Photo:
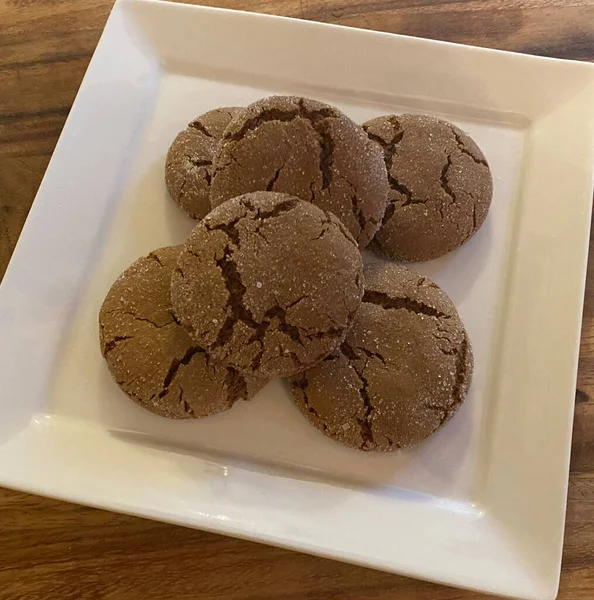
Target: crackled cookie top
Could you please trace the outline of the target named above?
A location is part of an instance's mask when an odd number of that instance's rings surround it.
[[[487,161],[476,143],[464,132],[450,123],[425,115],[385,115],[366,122],[363,127],[371,139],[383,149],[390,187],[389,202],[381,227],[373,241],[373,249],[396,260],[423,261],[436,258],[456,249],[476,233],[486,218],[492,198],[492,177]]]
[[[297,404],[309,421],[328,436],[351,447],[363,450],[390,451],[419,443],[433,433],[451,417],[466,396],[470,385],[473,365],[472,351],[466,332],[453,304],[444,292],[427,278],[395,264],[374,264],[365,267],[365,294],[353,325],[341,347],[318,365],[294,377],[292,381],[293,394]]]
[[[235,198],[214,209],[193,231],[185,245],[172,278],[172,301],[176,315],[198,343],[216,358],[243,372],[257,374],[267,377],[291,375],[320,361],[341,342],[360,304],[363,290],[362,259],[355,242],[344,226],[334,215],[289,195],[270,192],[254,192]]]
[[[161,416],[172,418],[198,418],[227,410],[239,399],[247,400],[264,385],[264,381],[245,377],[232,368],[214,363],[202,349],[194,344],[184,329],[173,316],[170,298],[170,282],[181,248],[177,246],[159,249],[139,259],[123,272],[110,289],[101,308],[99,318],[101,351],[115,380],[128,396],[147,409]]]
[[[321,208],[337,215],[363,249],[374,235],[385,212],[388,190],[387,176],[381,150],[366,137],[364,130],[335,108],[313,100],[287,96],[271,96],[249,106],[228,125],[215,158],[211,192],[211,205],[216,206],[228,199],[247,192],[262,190],[284,192],[312,202]]]
[[[242,109],[233,107],[212,110],[198,117],[189,123],[186,129],[180,132],[176,137],[170,147],[167,155],[165,169],[165,182],[171,198],[192,218],[199,219],[206,215],[210,210],[210,190],[212,163],[214,154],[225,129],[229,123]]]

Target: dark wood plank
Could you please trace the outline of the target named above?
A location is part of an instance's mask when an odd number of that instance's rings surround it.
[[[0,489],[0,599],[59,600],[155,598],[197,599],[370,600],[443,600],[488,598],[483,596],[260,545]],[[111,0],[0,0],[0,279],[3,273],[112,4]],[[202,4],[257,11],[531,53],[583,60],[594,60],[594,0],[253,0],[211,0]],[[594,264],[589,267],[579,372],[563,569],[560,600],[588,600],[594,597],[594,288]]]
[[[475,0],[444,2],[437,0],[405,0],[398,2],[391,0],[379,0],[347,3],[340,0],[303,0],[303,18],[441,40],[555,57],[582,60],[592,60],[592,49],[594,45],[594,3],[589,0],[568,1],[560,0],[541,1],[537,0],[493,0],[489,1]]]

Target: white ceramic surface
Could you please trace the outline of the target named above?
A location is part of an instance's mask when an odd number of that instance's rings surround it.
[[[142,0],[120,0],[115,6],[83,82],[0,289],[0,485],[278,545],[431,580],[524,598],[547,599],[556,596],[562,546],[575,381],[591,208],[594,148],[594,66],[266,16]],[[389,112],[426,112],[447,118],[469,132],[484,150],[494,173],[495,192],[491,212],[481,231],[457,253],[415,268],[435,279],[450,294],[467,326],[475,354],[475,376],[470,395],[456,417],[424,445],[395,455],[364,454],[336,445],[305,423],[280,380],[271,383],[250,403],[200,422],[169,422],[142,410],[122,395],[102,362],[97,341],[97,315],[103,296],[119,272],[139,256],[159,246],[182,242],[193,225],[167,196],[163,180],[164,156],[173,137],[192,117],[220,105],[243,105],[270,93],[300,94],[336,104],[358,122]]]

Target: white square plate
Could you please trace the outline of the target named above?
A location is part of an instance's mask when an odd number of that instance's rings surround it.
[[[591,208],[594,148],[594,66],[266,16],[141,0],[120,0],[115,6],[79,92],[0,290],[0,485],[278,545],[431,580],[523,598],[553,598],[557,591],[563,533],[574,393]],[[495,192],[491,213],[484,227],[466,246],[449,256],[417,267],[444,287],[459,308],[475,348],[476,370],[471,393],[456,418],[424,445],[398,454],[378,456],[345,449],[316,432],[299,414],[282,382],[273,382],[253,401],[201,422],[168,422],[127,401],[110,377],[98,351],[96,318],[103,296],[118,273],[134,259],[159,246],[182,242],[193,225],[167,197],[163,181],[164,155],[173,137],[194,116],[220,105],[243,105],[270,93],[302,94],[335,104],[358,122],[388,112],[421,111],[443,116],[467,130],[483,148],[494,172]]]

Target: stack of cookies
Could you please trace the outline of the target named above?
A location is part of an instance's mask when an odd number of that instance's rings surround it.
[[[167,154],[165,179],[170,196],[198,224],[183,245],[158,249],[133,263],[115,282],[106,296],[99,314],[101,351],[115,380],[128,396],[155,414],[171,418],[200,418],[230,409],[239,400],[250,400],[271,378],[287,377],[297,406],[313,425],[335,441],[360,450],[391,451],[421,442],[452,417],[469,390],[473,364],[471,344],[455,307],[444,291],[427,278],[391,261],[364,265],[361,251],[365,248],[396,261],[426,261],[455,250],[473,236],[486,218],[492,194],[492,176],[483,154],[471,138],[451,124],[428,116],[386,115],[359,126],[334,107],[306,98],[273,96],[243,108],[218,108],[194,120],[176,137]]]

